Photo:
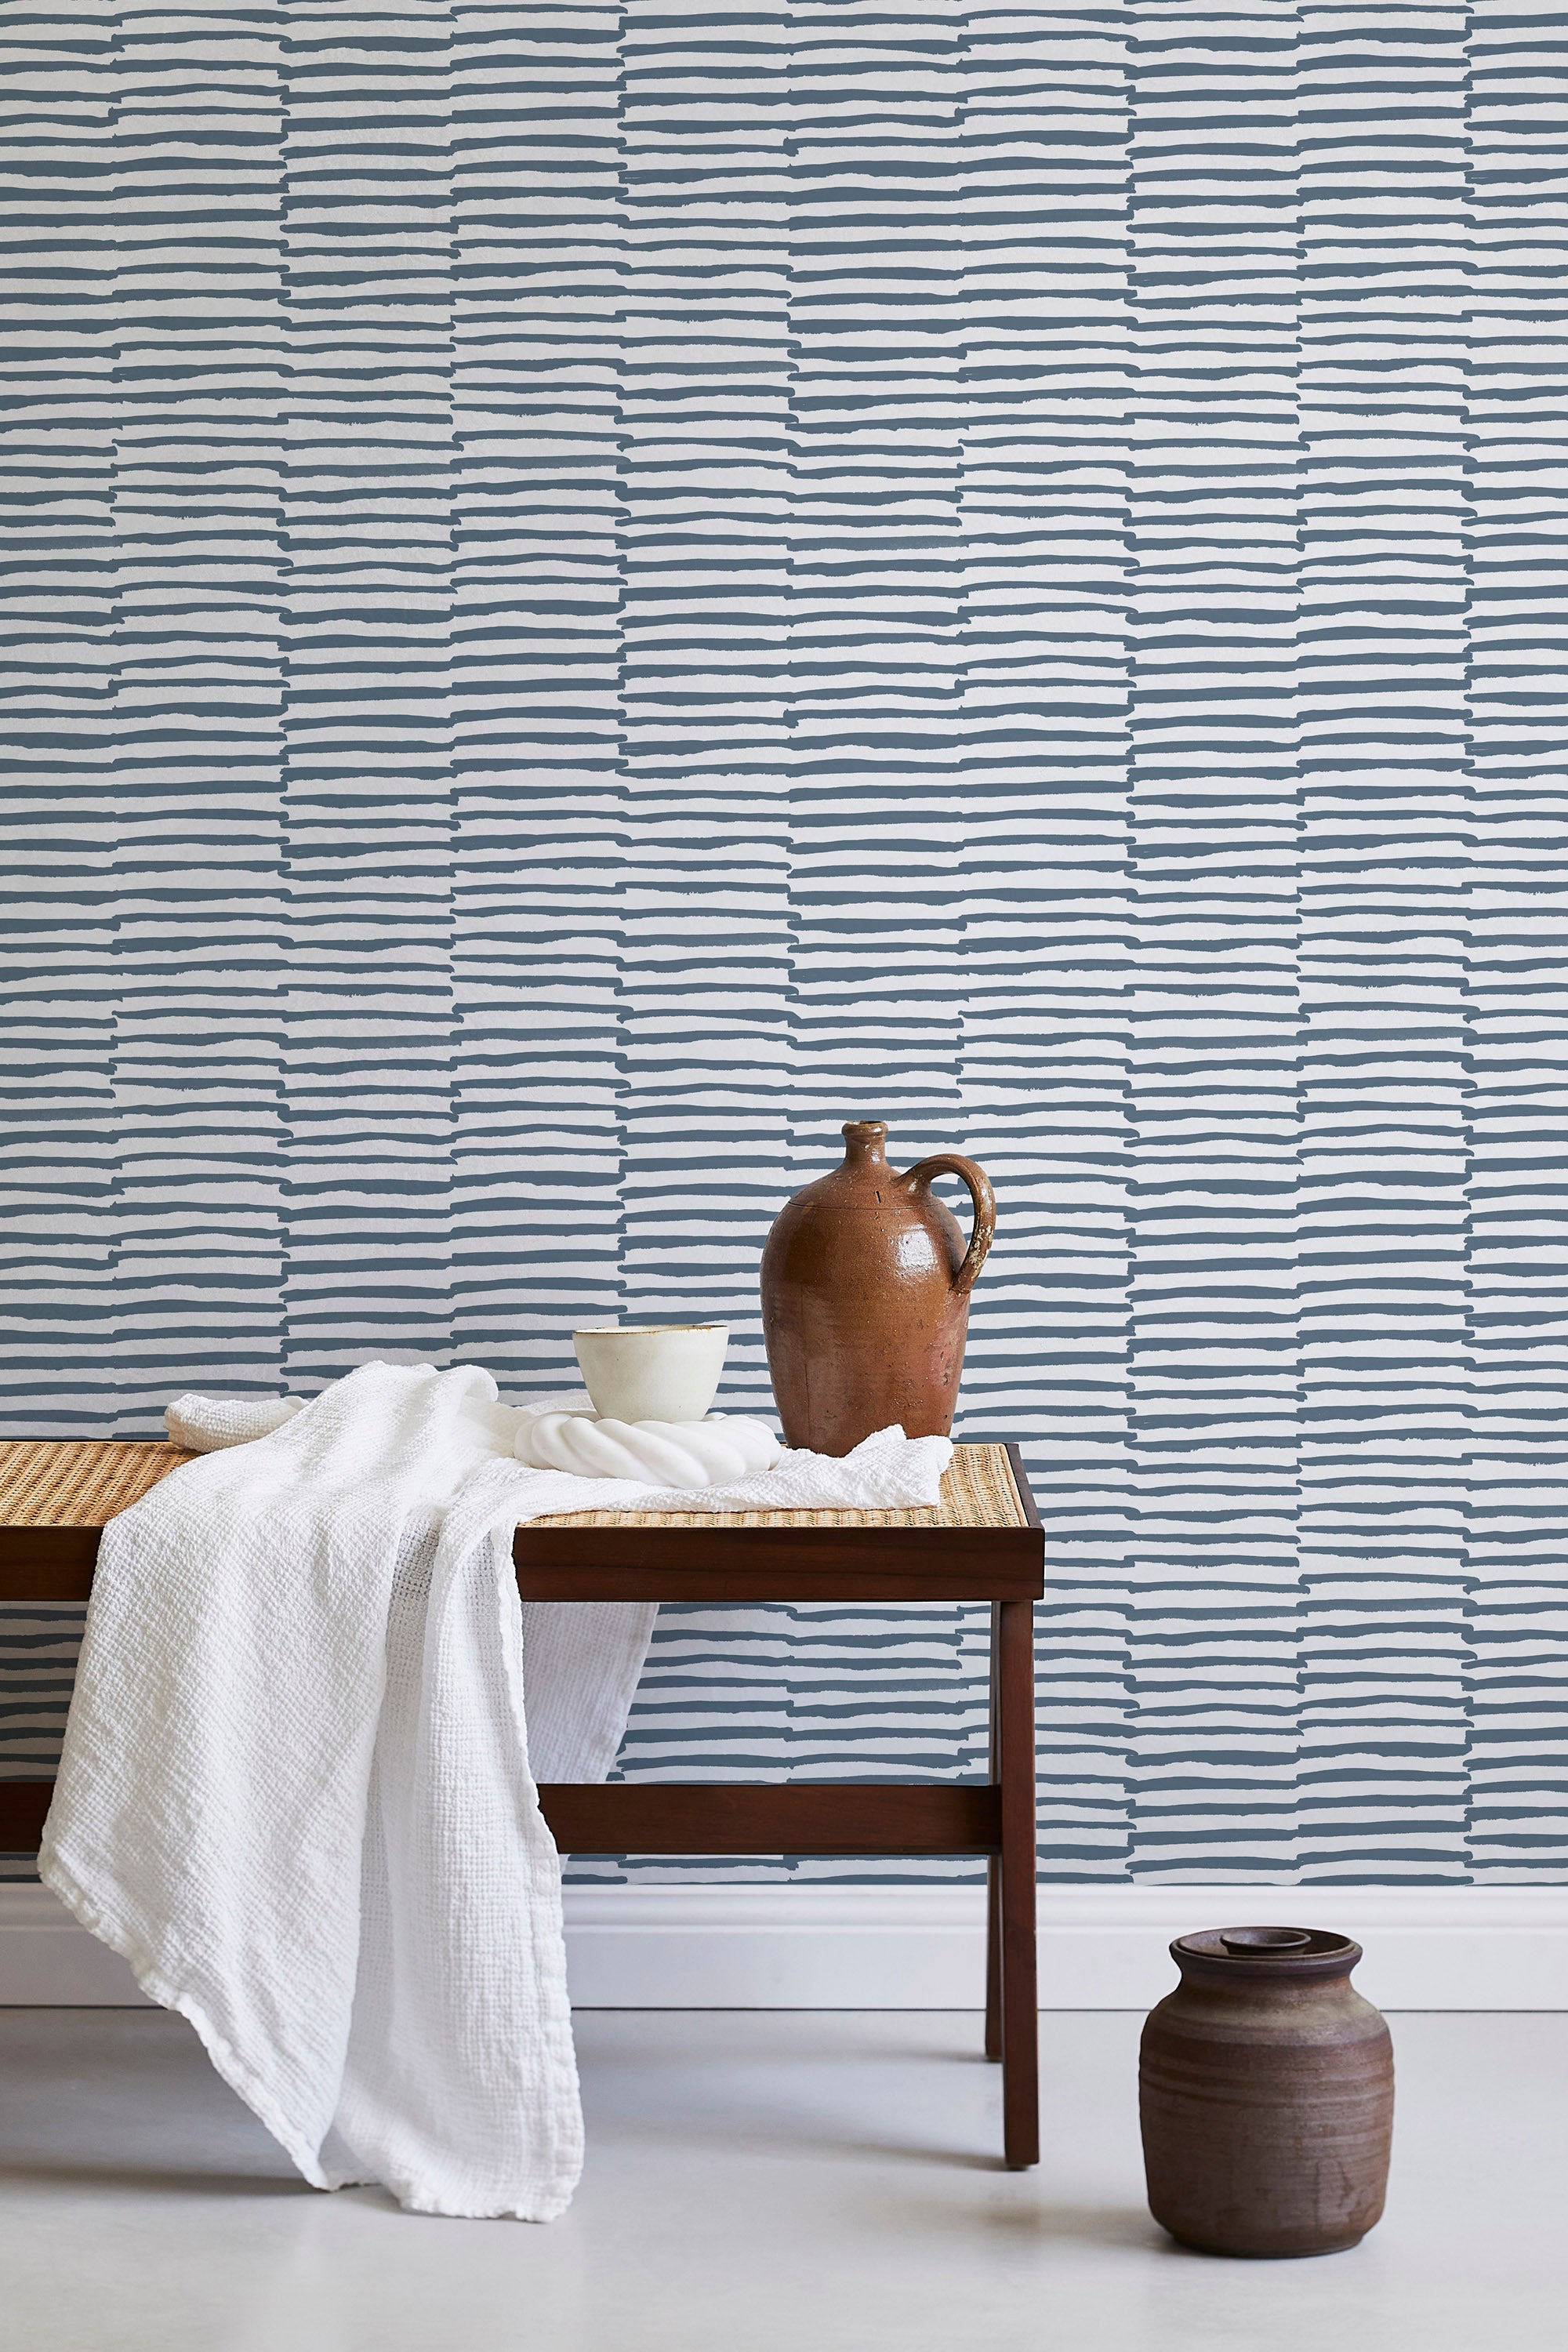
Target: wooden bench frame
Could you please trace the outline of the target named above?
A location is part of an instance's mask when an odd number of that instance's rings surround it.
[[[1016,1447],[1007,1447],[1023,1523],[1014,1526],[846,1524],[774,1526],[621,1524],[611,1527],[544,1520],[519,1528],[513,1544],[520,1591],[525,1601],[716,1602],[741,1606],[809,1601],[989,1602],[991,1611],[990,1777],[988,1781],[542,1784],[541,1809],[562,1851],[583,1853],[985,1856],[988,1865],[984,2053],[1003,2064],[1005,2164],[1021,2169],[1038,2161],[1036,1765],[1033,1603],[1043,1592],[1043,1532]],[[0,1604],[81,1601],[89,1592],[100,1528],[0,1525]],[[37,1850],[53,1780],[0,1780],[0,1852]]]

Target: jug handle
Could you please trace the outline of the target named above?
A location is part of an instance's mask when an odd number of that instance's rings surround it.
[[[994,1191],[984,1171],[971,1160],[955,1153],[938,1153],[909,1168],[901,1180],[905,1184],[928,1186],[935,1176],[948,1172],[963,1180],[971,1195],[973,1212],[973,1230],[965,1256],[953,1279],[952,1289],[955,1295],[966,1294],[972,1287],[984,1262],[994,1234],[995,1208]]]

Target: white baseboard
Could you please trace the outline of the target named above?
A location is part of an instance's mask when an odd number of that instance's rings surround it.
[[[771,1885],[679,1887],[625,1885],[567,1889],[568,1950],[574,2000],[583,2008],[974,2009],[983,1994],[984,1894],[978,1887]],[[1568,2010],[1568,1887],[1344,1888],[1105,1884],[1040,1888],[1040,2002],[1049,2009],[1146,2009],[1175,1981],[1165,1946],[1179,1932],[1247,1920],[1331,1927],[1358,1937],[1367,1953],[1356,1980],[1370,1999],[1388,2009]],[[0,2005],[121,2005],[142,2000],[128,1967],[74,1924],[51,1895],[36,1885],[0,1885]]]

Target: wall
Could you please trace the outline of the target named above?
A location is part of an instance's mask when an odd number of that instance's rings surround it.
[[[962,1147],[991,1168],[1002,1224],[977,1305],[963,1433],[1026,1439],[1049,1535],[1052,1595],[1042,1615],[1042,1866],[1048,1876],[1513,1882],[1561,1878],[1564,1859],[1563,1133],[1564,46],[1555,16],[1498,7],[91,7],[14,25],[6,193],[17,292],[10,486],[27,575],[13,610],[13,848],[35,880],[6,942],[15,1032],[6,1426],[145,1433],[178,1386],[311,1387],[374,1352],[487,1362],[514,1395],[556,1383],[584,1314],[732,1316],[732,1402],[763,1392],[752,1271],[774,1207],[826,1162],[843,1117],[881,1113],[905,1155]],[[627,1746],[626,1769],[943,1771],[975,1746],[982,1628],[953,1612],[680,1611],[666,1618]],[[47,1754],[69,1676],[68,1625],[13,1623],[1,1722],[10,1770]]]

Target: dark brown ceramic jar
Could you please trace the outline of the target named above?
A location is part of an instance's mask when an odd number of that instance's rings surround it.
[[[1383,2212],[1392,2134],[1394,2087],[1392,2046],[1384,2020],[1349,1983],[1362,1948],[1351,1939],[1324,1931],[1256,1927],[1190,1934],[1170,1946],[1183,1981],[1150,2015],[1143,2031],[1140,2072],[1141,2114],[1150,2210],[1173,2237],[1208,2253],[1275,2258],[1325,2253],[1353,2246]]]
[[[840,1167],[794,1196],[773,1222],[762,1259],[763,1320],[772,1381],[787,1444],[840,1456],[877,1429],[898,1423],[911,1436],[946,1433],[951,1430],[963,1355],[970,1291],[989,1247],[995,1221],[990,1181],[975,1163],[954,1154],[935,1154],[900,1174],[886,1162],[886,1123],[871,1120],[845,1124],[846,1157]],[[957,1220],[929,1187],[943,1172],[958,1175],[968,1187],[974,1205],[973,1230],[966,1248]]]

